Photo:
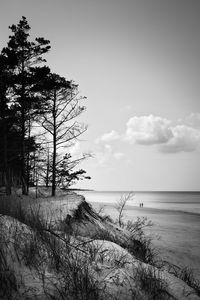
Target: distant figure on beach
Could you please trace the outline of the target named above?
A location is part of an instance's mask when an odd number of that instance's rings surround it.
[[[143,207],[143,203],[141,203],[141,207]]]
[[[141,203],[139,204],[140,206],[141,208]]]

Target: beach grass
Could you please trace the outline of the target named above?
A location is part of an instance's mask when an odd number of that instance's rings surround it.
[[[97,208],[98,214],[91,204],[87,203],[84,198],[77,197],[73,195],[77,202],[70,201],[70,196],[68,205],[58,208],[62,201],[47,201],[43,198],[36,201],[24,199],[20,197],[4,197],[0,198],[1,232],[0,236],[1,242],[0,261],[0,274],[1,282],[0,295],[6,299],[12,299],[16,298],[25,299],[30,296],[31,285],[34,280],[33,273],[43,294],[42,299],[124,299],[128,294],[134,299],[173,299],[168,290],[168,285],[163,276],[163,270],[167,270],[169,274],[183,281],[199,296],[199,282],[194,272],[188,267],[183,268],[179,266],[172,268],[173,262],[166,263],[165,259],[158,255],[151,233],[155,225],[148,217],[152,211],[148,210],[149,215],[140,215],[136,217],[137,213],[133,210],[132,218],[128,219],[126,214],[132,214],[125,204],[120,212],[120,218],[114,218],[119,210],[114,211],[113,206],[111,212],[109,206],[103,210]],[[23,274],[25,270],[30,275],[29,288],[23,280]],[[122,269],[129,270],[129,275],[122,280],[120,273]],[[9,235],[12,231],[12,239],[2,234],[9,225]],[[21,265],[17,267],[20,271],[23,264],[22,272],[16,271],[16,256]],[[12,258],[15,262],[12,267],[8,253],[12,253]],[[121,298],[116,298],[115,289],[120,291]],[[160,212],[153,211],[152,216],[159,216]],[[109,273],[105,270],[109,261]],[[26,287],[22,294],[22,285]],[[112,289],[108,288],[111,281]],[[143,213],[148,212],[144,208]]]

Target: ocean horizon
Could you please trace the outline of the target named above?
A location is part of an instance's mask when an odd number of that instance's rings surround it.
[[[120,199],[122,197],[127,194],[132,193],[132,200],[127,201],[127,205],[140,207],[140,204],[143,203],[143,207],[158,209],[171,210],[180,211],[190,213],[200,214],[200,191],[107,191],[86,190],[78,192],[85,197],[87,201],[91,202],[98,202],[104,204],[108,203],[113,204],[117,203]]]

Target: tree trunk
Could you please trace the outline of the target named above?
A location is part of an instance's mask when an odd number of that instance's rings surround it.
[[[46,175],[45,184],[46,182],[46,187],[49,187],[49,175],[50,161],[49,152],[49,148],[48,146],[47,160],[47,164]]]
[[[23,195],[27,195],[28,194],[26,180],[25,163],[25,124],[24,109],[22,109],[22,114],[21,125],[22,129],[21,146],[21,179],[22,189],[22,193]]]
[[[11,193],[11,184],[9,171],[8,162],[8,143],[7,145],[8,139],[8,133],[6,117],[6,110],[5,112],[6,106],[6,99],[5,94],[6,92],[4,84],[4,80],[3,76],[1,76],[0,81],[1,86],[0,87],[1,94],[0,95],[1,100],[2,104],[2,110],[3,128],[3,155],[4,159],[3,166],[3,177],[5,178],[2,178],[4,182],[5,185],[6,195],[10,195]]]
[[[7,153],[8,149],[7,142],[7,127],[6,120],[4,117],[4,130],[3,128],[4,132],[4,166],[5,180],[4,178],[5,183],[6,195],[11,195],[11,187],[10,174],[8,164],[8,158]]]
[[[52,171],[52,196],[55,196],[56,192],[56,89],[54,93],[53,111],[53,154]]]
[[[27,155],[26,170],[26,175],[27,181],[26,179],[27,189],[27,195],[29,191],[30,177],[30,148],[29,144],[31,133],[31,126],[30,117],[29,115],[28,126],[28,140]]]
[[[26,171],[25,158],[25,99],[25,95],[24,76],[24,61],[22,61],[22,73],[21,92],[21,175],[22,193],[23,195],[27,195],[28,194],[27,187],[26,178],[26,174],[25,169]]]

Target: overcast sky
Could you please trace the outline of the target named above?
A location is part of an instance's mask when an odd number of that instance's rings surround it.
[[[92,180],[83,182],[76,186],[101,190],[200,190],[200,103],[199,99],[200,91],[200,0],[53,0],[0,0],[0,48],[6,45],[10,33],[8,26],[12,24],[17,24],[22,15],[26,16],[32,29],[32,37],[41,36],[50,40],[52,48],[46,58],[52,71],[75,81],[79,85],[80,93],[88,98],[85,102],[87,111],[81,118],[89,127],[82,140],[75,145],[72,150],[75,156],[88,150],[96,156],[80,165],[87,170]]]

